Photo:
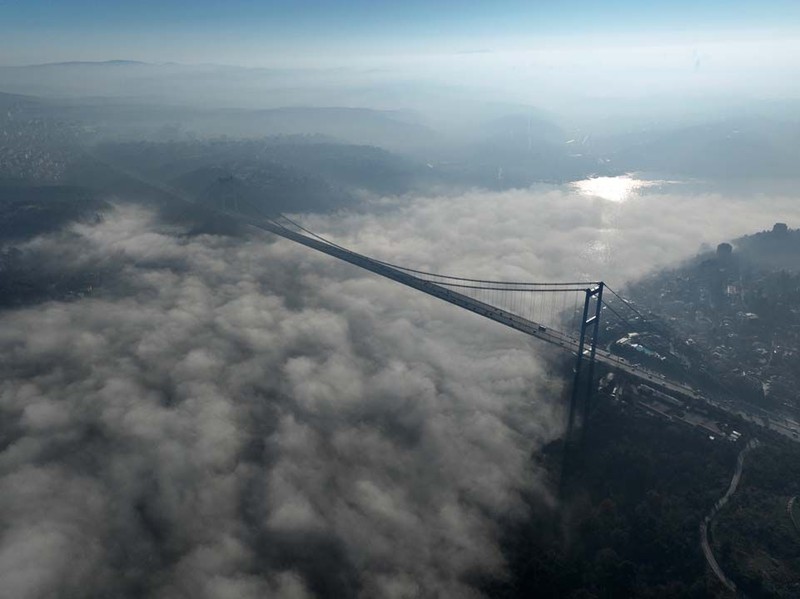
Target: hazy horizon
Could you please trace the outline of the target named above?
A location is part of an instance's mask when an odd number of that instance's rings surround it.
[[[646,4],[623,0],[601,4],[580,0],[554,4],[515,1],[378,4],[353,0],[254,3],[242,0],[231,3],[170,1],[107,5],[89,0],[55,3],[39,0],[31,2],[5,2],[0,9],[0,65],[13,66],[80,61],[132,60],[145,62],[275,69],[320,69],[328,72],[333,83],[347,83],[348,72],[382,78],[413,89],[423,83],[479,87],[483,93],[494,87],[494,98],[536,104],[539,97],[552,106],[572,97],[633,98],[645,101],[656,95],[694,99],[708,94],[753,99],[798,97],[800,91],[800,6],[788,0],[721,2],[659,2]]]

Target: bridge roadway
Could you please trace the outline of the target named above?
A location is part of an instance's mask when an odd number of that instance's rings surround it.
[[[256,220],[231,213],[227,214],[249,226],[268,231],[344,261],[451,303],[499,323],[566,350],[577,356],[579,341],[568,334],[548,328],[536,322],[526,319],[430,281],[423,279],[346,249],[291,230],[267,219]],[[686,385],[665,379],[657,373],[632,364],[608,351],[597,348],[595,357],[596,361],[608,367],[644,381],[653,386],[696,399],[704,399],[695,391]]]
[[[578,353],[578,341],[572,337],[558,331],[550,330],[540,324],[520,317],[441,286],[383,264],[359,254],[292,231],[268,219],[246,216],[241,213],[223,209],[216,211],[249,226],[268,231],[424,292],[459,306],[509,327],[565,349],[574,354]],[[595,359],[609,367],[674,392],[697,399],[705,399],[688,386],[661,378],[659,374],[637,367],[601,348],[597,348]],[[160,190],[189,204],[195,204],[194,200],[180,191],[164,184],[144,179],[138,174],[117,165],[108,164],[99,157],[91,155],[94,159],[136,180]]]
[[[268,220],[253,222],[252,218],[223,209],[218,212],[249,226],[269,231],[312,248],[392,279],[460,306],[505,325],[577,354],[578,346],[576,339],[557,331],[551,331],[534,322],[514,315],[427,281],[418,278],[350,251],[295,233]],[[608,367],[625,373],[663,389],[711,404],[716,407],[744,417],[757,423],[752,413],[746,414],[724,406],[704,397],[688,386],[665,379],[659,374],[631,364],[605,350],[596,348],[596,360]],[[107,163],[101,158],[90,154],[95,160],[132,178],[189,204],[195,204],[194,200],[181,192],[164,184],[144,179],[138,174],[113,164]],[[771,419],[767,427],[793,440],[797,440],[800,430]]]

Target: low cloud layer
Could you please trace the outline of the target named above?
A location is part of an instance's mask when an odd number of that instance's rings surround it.
[[[400,264],[452,274],[531,281],[604,280],[618,287],[645,274],[695,255],[702,244],[714,244],[771,227],[778,220],[800,229],[800,204],[795,193],[696,193],[674,185],[617,203],[586,196],[572,190],[554,186],[498,192],[477,191],[453,196],[435,196],[402,200],[393,199],[375,200],[367,211],[342,215],[334,219],[322,216],[305,218],[310,228],[364,253]]]
[[[67,303],[49,303],[0,315],[2,450],[0,457],[0,509],[3,531],[0,560],[3,596],[19,598],[51,596],[252,597],[470,595],[477,576],[502,573],[496,519],[524,514],[522,495],[538,485],[528,460],[532,449],[558,432],[561,413],[548,399],[560,392],[523,339],[289,243],[212,237],[186,237],[160,226],[147,211],[121,206],[99,224],[74,226],[72,234],[39,238],[22,250],[51,256],[116,256],[126,288]]]
[[[160,224],[150,211],[120,205],[100,222],[32,240],[23,250],[58,261],[108,264],[111,255],[125,284],[69,303],[53,302],[0,314],[0,440],[0,573],[2,597],[88,596],[155,597],[470,597],[480,576],[503,575],[498,521],[525,517],[524,496],[535,492],[546,505],[553,500],[529,457],[541,444],[562,434],[561,384],[539,346],[516,333],[296,245],[255,233],[247,239],[186,235]],[[445,197],[374,201],[370,212],[306,218],[312,227],[379,258],[468,275],[534,279],[602,277],[615,284],[691,254],[701,241],[715,242],[783,220],[800,224],[800,211],[788,197],[762,202],[714,196],[655,195],[619,206],[554,189]]]

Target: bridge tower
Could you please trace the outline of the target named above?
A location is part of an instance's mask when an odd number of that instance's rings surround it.
[[[599,336],[599,328],[604,284],[601,280],[595,287],[586,288],[582,317],[580,323],[580,331],[578,351],[574,368],[574,376],[569,407],[566,441],[568,445],[574,445],[577,439],[578,431],[586,427],[589,414],[590,402],[594,388],[594,372],[596,349]]]

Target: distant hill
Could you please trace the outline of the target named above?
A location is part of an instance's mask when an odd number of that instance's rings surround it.
[[[201,173],[210,169],[218,168],[235,175],[239,173],[272,172],[280,180],[322,180],[328,187],[345,193],[335,193],[332,200],[341,201],[362,190],[380,194],[402,194],[436,182],[436,173],[425,166],[376,147],[370,146],[334,143],[318,137],[279,136],[257,140],[226,140],[158,143],[146,142],[102,145],[97,151],[117,164],[124,165],[147,177],[166,182],[191,172]]]
[[[6,110],[12,107],[21,106],[37,106],[41,104],[41,102],[37,97],[20,94],[15,94],[0,92],[0,109]]]
[[[47,186],[30,185],[22,182],[6,181],[0,180],[0,245],[9,242],[28,238],[56,230],[71,222],[93,216],[98,212],[106,209],[110,206],[90,190],[82,187],[57,185]]]
[[[800,229],[793,229],[776,224],[773,230],[760,232],[737,239],[733,242],[739,254],[746,260],[763,268],[779,270],[780,269],[792,272],[800,272]]]
[[[273,215],[278,213],[311,210],[322,211],[334,209],[350,200],[345,193],[332,187],[320,178],[304,175],[292,169],[278,165],[258,164],[231,168],[215,167],[206,167],[187,172],[170,181],[171,186],[180,189],[200,203],[217,209],[259,213]]]
[[[539,143],[541,142],[562,143],[567,140],[564,130],[553,122],[537,114],[513,113],[500,117],[491,119],[479,125],[477,133],[486,139],[494,139],[513,144],[521,148],[527,148],[531,142]]]
[[[343,142],[397,149],[418,148],[436,141],[436,133],[411,112],[340,106],[291,106],[257,109],[246,109],[177,104],[147,96],[169,83],[171,73],[184,85],[192,74],[178,75],[184,71],[169,66],[130,62],[121,66],[116,63],[70,63],[43,65],[35,67],[0,67],[0,103],[0,109],[7,107],[23,108],[33,116],[45,116],[82,123],[100,137],[108,139],[165,141],[190,137],[222,137],[250,139],[278,135],[321,135]],[[202,79],[198,79],[193,95],[203,97]],[[50,69],[53,76],[42,77],[41,69]],[[102,88],[103,95],[94,96],[93,88]]]
[[[726,119],[726,120],[700,125],[663,131],[646,131],[613,138],[600,142],[598,150],[608,155],[614,164],[629,170],[659,172],[679,176],[733,179],[760,178],[796,178],[800,170],[800,122],[783,122],[762,118]]]
[[[115,66],[138,65],[154,64],[145,62],[132,60],[107,60],[105,61],[74,61],[56,62],[27,65],[21,68],[57,67],[88,66]]]

